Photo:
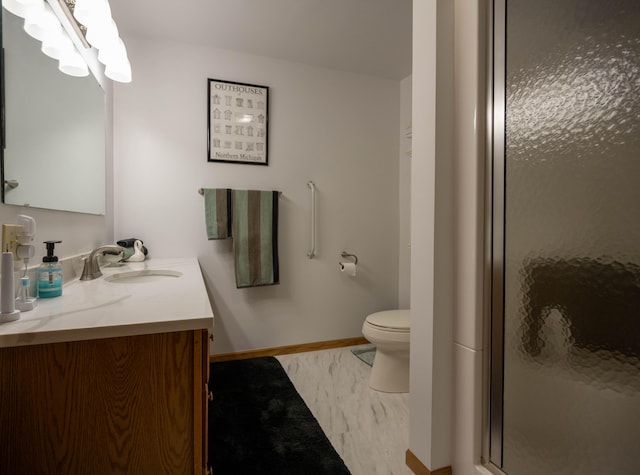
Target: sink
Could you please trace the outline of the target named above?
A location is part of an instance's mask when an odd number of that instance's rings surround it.
[[[124,283],[128,284],[141,283],[148,283],[160,281],[173,278],[178,278],[184,275],[180,272],[171,270],[159,269],[146,269],[144,270],[132,271],[113,274],[105,277],[104,280],[113,283]]]

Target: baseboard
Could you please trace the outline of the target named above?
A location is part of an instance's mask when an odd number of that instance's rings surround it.
[[[410,450],[406,450],[406,465],[417,475],[452,475],[452,467],[447,467],[441,468],[434,471],[430,471]]]
[[[313,351],[365,344],[370,343],[363,337],[352,338],[319,342],[264,349],[251,350],[240,352],[210,355],[210,361],[215,362],[244,359],[267,356],[273,356]]]

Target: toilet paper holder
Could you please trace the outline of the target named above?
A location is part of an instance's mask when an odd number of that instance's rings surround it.
[[[358,265],[358,257],[354,254],[348,253],[344,251],[341,253],[341,257],[344,258],[350,258],[354,259],[354,264]]]

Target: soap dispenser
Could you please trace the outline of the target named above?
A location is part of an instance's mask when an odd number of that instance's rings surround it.
[[[62,295],[62,267],[58,262],[58,257],[54,255],[54,247],[56,243],[61,243],[61,241],[45,241],[47,251],[47,255],[42,258],[42,263],[37,270],[37,282],[38,298],[48,298],[57,297]]]

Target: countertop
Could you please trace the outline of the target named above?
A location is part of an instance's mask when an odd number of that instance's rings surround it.
[[[208,298],[199,264],[196,258],[152,258],[139,263],[126,263],[116,266],[102,266],[103,277],[88,281],[74,280],[63,285],[63,296],[49,299],[38,299],[38,306],[33,310],[21,313],[19,320],[0,324],[0,347],[19,346],[169,332],[199,329],[213,330],[213,312]],[[120,283],[110,282],[104,279],[113,274],[149,269],[156,269],[176,271],[183,274],[179,277],[163,277],[150,282]]]

